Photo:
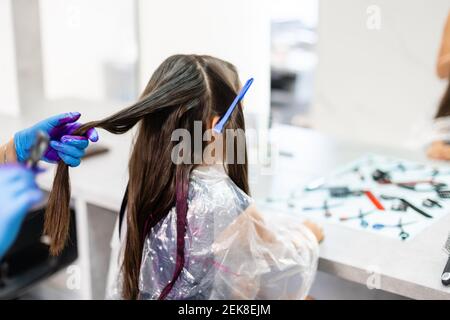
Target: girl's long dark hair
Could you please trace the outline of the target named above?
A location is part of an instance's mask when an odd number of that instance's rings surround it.
[[[450,116],[450,80],[449,78],[447,89],[441,101],[437,112],[435,116],[435,118],[447,117]]]
[[[187,200],[190,174],[195,164],[183,164],[177,165],[172,162],[171,154],[176,142],[171,141],[172,132],[176,129],[187,129],[194,137],[194,121],[202,121],[203,130],[208,129],[213,117],[223,115],[237,94],[240,84],[235,67],[228,62],[209,56],[185,55],[174,55],[165,60],[153,74],[140,99],[137,103],[103,120],[86,123],[75,134],[83,134],[89,129],[94,127],[104,129],[114,134],[123,134],[139,124],[139,128],[129,162],[129,180],[128,189],[126,242],[122,267],[123,283],[123,299],[137,299],[139,292],[138,283],[143,245],[146,236],[157,223],[166,217],[171,208],[175,205],[177,216],[177,237],[176,266],[172,281],[162,291],[159,299],[165,299],[184,267],[184,240],[186,228]],[[51,238],[50,250],[53,255],[59,254],[64,247],[67,240],[69,224],[69,210],[70,192],[69,169],[62,161],[58,166],[48,204],[43,232]],[[248,194],[247,157],[244,164],[239,164],[236,160],[227,166],[227,172],[236,185]],[[242,107],[237,107],[226,128],[245,129]]]

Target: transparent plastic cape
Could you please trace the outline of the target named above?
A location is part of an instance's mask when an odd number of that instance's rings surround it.
[[[306,297],[314,278],[317,267],[318,255],[318,244],[312,232],[302,224],[300,219],[275,213],[264,215],[256,210],[251,198],[236,186],[226,174],[221,166],[207,166],[193,170],[190,180],[188,200],[187,228],[185,246],[185,263],[184,268],[166,299],[302,299]],[[145,240],[140,271],[139,285],[140,299],[158,299],[163,289],[172,278],[175,269],[176,249],[176,213],[174,207],[163,221],[156,225]],[[117,227],[112,242],[112,251],[107,298],[120,299],[122,282],[120,272],[126,228],[125,222],[122,228],[122,240],[119,242]]]

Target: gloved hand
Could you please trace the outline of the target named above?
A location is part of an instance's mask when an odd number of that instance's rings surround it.
[[[8,249],[13,243],[17,236],[22,222],[31,206],[37,203],[42,199],[43,195],[36,185],[34,173],[21,165],[6,165],[0,167],[0,258],[5,254]]]
[[[88,130],[85,136],[76,136],[72,135],[74,131],[80,127],[81,123],[75,122],[80,118],[81,114],[77,112],[67,113],[55,116],[40,122],[34,126],[16,133],[14,137],[14,142],[18,160],[19,162],[23,162],[28,159],[31,147],[33,146],[37,132],[42,131],[48,134],[50,138],[50,145],[48,149],[45,153],[42,160],[51,163],[55,163],[63,160],[68,166],[75,167],[79,165],[87,147],[90,141],[94,142],[98,141],[98,132],[93,128]]]

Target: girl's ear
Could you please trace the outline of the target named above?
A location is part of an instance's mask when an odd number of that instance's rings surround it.
[[[211,125],[211,129],[213,129],[215,125],[219,122],[220,118],[219,116],[214,116],[212,119]]]

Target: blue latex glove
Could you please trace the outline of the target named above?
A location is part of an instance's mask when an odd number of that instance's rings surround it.
[[[31,206],[41,201],[43,195],[36,185],[34,173],[30,170],[20,165],[6,165],[0,167],[0,258],[6,253],[8,249],[14,242],[20,229],[22,222]]]
[[[18,132],[14,137],[14,142],[18,160],[19,162],[23,162],[27,160],[29,156],[31,147],[34,145],[37,131],[42,131],[48,134],[50,138],[50,146],[43,156],[42,160],[51,163],[56,163],[62,160],[68,165],[74,167],[79,165],[87,147],[90,141],[94,142],[98,141],[98,132],[93,128],[89,130],[84,136],[76,136],[72,133],[82,125],[77,121],[82,114],[75,112],[72,113],[67,113],[55,116],[40,122],[32,127]]]

